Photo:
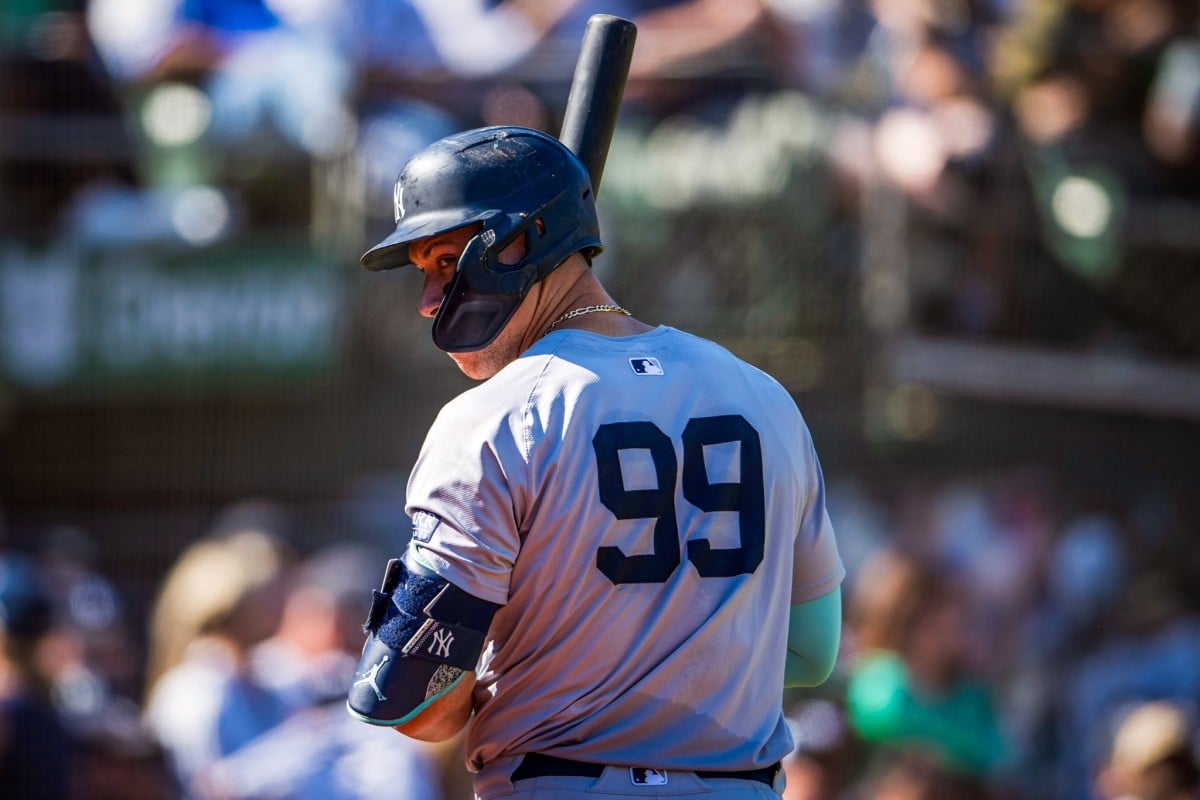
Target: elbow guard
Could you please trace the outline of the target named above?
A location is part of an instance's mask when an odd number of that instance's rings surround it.
[[[352,716],[371,724],[392,726],[406,723],[455,686],[465,672],[474,670],[490,623],[499,606],[476,598],[437,576],[408,566],[403,559],[392,559],[388,564],[381,589],[373,591],[371,608],[364,627],[367,636],[346,704]]]

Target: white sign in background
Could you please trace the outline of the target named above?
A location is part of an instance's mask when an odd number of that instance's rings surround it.
[[[329,364],[336,355],[344,313],[342,288],[334,269],[283,257],[277,264],[249,261],[211,268],[160,263],[145,256],[99,259],[87,263],[57,253],[40,256],[10,251],[0,258],[0,366],[11,381],[28,389],[50,389],[83,377],[119,379],[136,375],[168,377],[175,372],[258,370],[266,373],[311,370]]]

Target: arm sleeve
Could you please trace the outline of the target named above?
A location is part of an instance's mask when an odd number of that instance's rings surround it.
[[[827,680],[834,668],[840,643],[842,618],[841,587],[835,587],[832,591],[818,598],[791,606],[789,617],[785,671],[785,687],[816,686]]]

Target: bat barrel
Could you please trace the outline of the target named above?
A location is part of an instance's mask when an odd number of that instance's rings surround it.
[[[620,107],[636,37],[636,24],[613,15],[597,14],[589,18],[567,101],[559,139],[579,157],[589,173],[594,193],[597,194]]]

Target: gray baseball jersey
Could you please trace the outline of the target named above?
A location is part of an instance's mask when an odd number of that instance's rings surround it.
[[[553,331],[497,375],[446,404],[431,428],[409,481],[407,502],[414,523],[413,554],[448,581],[481,598],[503,605],[493,621],[477,672],[476,714],[467,734],[468,764],[475,771],[501,756],[537,751],[589,762],[674,769],[749,769],[772,765],[792,749],[781,707],[788,606],[830,593],[845,576],[824,504],[823,482],[811,436],[792,398],[775,380],[710,342],[666,326],[641,335],[617,339],[580,331]]]

